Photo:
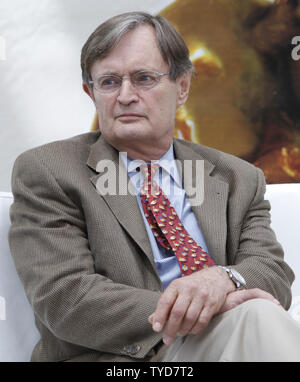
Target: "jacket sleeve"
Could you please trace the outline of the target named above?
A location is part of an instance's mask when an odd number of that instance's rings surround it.
[[[128,355],[124,347],[138,343],[136,358],[142,358],[161,340],[161,334],[153,332],[147,318],[154,311],[161,292],[146,290],[116,283],[100,274],[95,273],[93,257],[89,245],[83,212],[62,189],[46,164],[31,150],[21,155],[15,162],[12,178],[12,191],[15,199],[10,211],[11,217],[11,226],[9,234],[9,241],[12,255],[19,275],[30,303],[38,319],[58,339],[87,348],[107,353]]]
[[[239,245],[232,260],[233,268],[242,274],[246,281],[248,289],[253,288],[260,288],[270,293],[281,302],[282,306],[288,309],[291,303],[291,285],[294,279],[294,273],[284,260],[284,255],[283,250],[270,226],[271,219],[270,212],[270,203],[264,197],[266,188],[265,179],[263,173],[260,169],[256,168],[256,191],[250,205],[246,210],[240,230],[232,234],[239,234]]]

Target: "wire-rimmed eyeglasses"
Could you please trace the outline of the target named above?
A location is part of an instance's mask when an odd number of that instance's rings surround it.
[[[121,77],[117,75],[112,74],[108,74],[102,75],[93,81],[88,82],[93,85],[96,90],[102,93],[109,93],[118,90],[121,86],[124,79],[129,79],[132,85],[138,89],[148,90],[152,88],[158,84],[163,76],[166,76],[170,74],[170,72],[166,73],[160,73],[155,71],[145,70],[141,70],[143,71],[138,71],[132,74],[128,77]]]

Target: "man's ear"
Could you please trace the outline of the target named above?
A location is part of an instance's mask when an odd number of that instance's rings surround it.
[[[92,89],[89,87],[88,86],[84,81],[82,85],[84,91],[88,94],[93,101],[94,103],[95,101],[95,99]]]
[[[177,107],[183,106],[182,105],[186,102],[188,98],[191,81],[192,73],[192,71],[188,71],[182,75],[176,80],[177,84]]]

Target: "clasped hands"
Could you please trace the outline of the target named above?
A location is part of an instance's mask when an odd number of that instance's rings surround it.
[[[181,278],[172,281],[161,296],[157,304],[156,309],[149,317],[148,319],[154,331],[159,332],[163,330],[163,341],[166,345],[170,345],[176,336],[184,336],[188,334],[198,334],[208,325],[213,316],[227,311],[250,299],[257,298],[263,298],[280,305],[280,304],[272,295],[267,292],[257,288],[251,289],[237,290],[224,269],[216,267],[210,267]]]

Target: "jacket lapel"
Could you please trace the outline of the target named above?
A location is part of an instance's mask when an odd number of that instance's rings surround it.
[[[187,195],[193,195],[196,191],[198,195],[203,195],[203,200],[201,204],[195,205],[192,204],[192,208],[203,234],[209,251],[216,264],[225,264],[226,260],[226,248],[227,226],[226,214],[228,194],[228,184],[221,180],[216,176],[212,175],[215,166],[201,155],[186,145],[175,139],[174,144],[175,156],[182,164],[184,185]],[[202,161],[204,174],[199,181],[193,184],[187,176],[184,165],[184,160],[189,160],[192,167],[193,178],[195,181],[196,163],[197,160]]]
[[[126,169],[121,160],[119,164],[119,152],[106,142],[101,135],[91,148],[90,154],[87,163],[97,174],[90,179],[99,194],[105,201],[119,222],[146,255],[149,259],[154,269],[156,269],[151,247],[147,233],[137,200],[136,195],[127,192],[127,187],[130,180]],[[114,167],[115,169],[107,179],[111,182],[116,191],[116,195],[100,194],[98,185],[103,172],[99,172],[100,167],[100,163],[106,163]]]

